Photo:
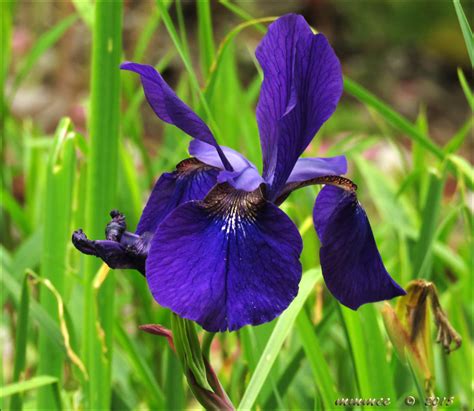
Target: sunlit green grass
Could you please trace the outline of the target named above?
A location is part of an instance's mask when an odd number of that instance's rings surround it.
[[[13,88],[2,97],[2,134],[4,145],[17,159],[2,165],[2,227],[1,274],[2,333],[6,333],[14,354],[3,356],[0,402],[1,409],[179,409],[199,407],[187,385],[179,362],[164,339],[138,331],[139,324],[156,323],[171,327],[171,313],[155,304],[141,275],[127,271],[110,272],[103,283],[98,282],[103,272],[95,258],[80,255],[71,245],[70,235],[75,228],[84,227],[91,238],[102,238],[110,209],[118,208],[126,214],[129,227],[134,229],[154,179],[187,156],[188,137],[174,127],[164,126],[163,139],[156,142],[156,156],[148,153],[143,140],[142,104],[148,109],[137,77],[118,71],[118,64],[125,59],[154,64],[162,71],[176,55],[184,66],[176,92],[198,112],[210,126],[220,143],[237,149],[262,168],[255,111],[262,76],[257,66],[252,80],[245,88],[239,79],[235,44],[243,30],[264,31],[272,17],[255,20],[231,1],[220,2],[243,20],[218,45],[214,40],[210,2],[202,0],[197,5],[199,66],[193,66],[181,6],[158,0],[131,55],[123,55],[121,44],[122,2],[89,4],[75,0],[78,13],[65,18],[40,37],[14,73]],[[408,120],[357,82],[345,77],[345,91],[340,106],[306,153],[317,157],[322,140],[330,145],[326,155],[348,155],[350,177],[359,185],[358,195],[368,212],[384,262],[395,280],[404,286],[412,279],[424,278],[436,283],[443,307],[463,340],[463,347],[447,356],[431,337],[434,354],[434,395],[455,397],[454,409],[472,409],[472,204],[473,168],[459,152],[473,128],[469,117],[443,147],[432,139],[423,109],[415,121]],[[419,399],[413,409],[422,409],[423,381],[419,380],[393,349],[383,324],[379,304],[363,306],[356,313],[341,306],[324,289],[318,259],[319,243],[310,220],[317,188],[307,188],[294,193],[283,206],[300,229],[304,241],[303,276],[298,297],[280,318],[261,326],[214,336],[209,358],[234,406],[243,409],[331,409],[337,397],[391,398],[391,409],[403,409],[405,396],[412,395]],[[69,119],[61,120],[54,136],[45,137],[35,125],[9,116],[9,107],[15,92],[37,61],[79,19],[85,21],[94,36],[87,138],[78,133]],[[161,61],[150,61],[145,51],[157,26],[164,25],[174,46]],[[13,8],[2,2],[2,80],[8,70]],[[375,148],[387,150],[400,167],[384,172],[380,161],[371,160],[367,153]],[[473,55],[472,34],[459,1],[453,0],[469,55]],[[21,205],[12,194],[13,176],[25,176],[25,202]],[[459,70],[459,86],[464,92],[467,106],[473,107],[473,96],[463,72]],[[447,181],[456,187],[453,195],[444,196]],[[361,129],[360,113],[365,110],[371,115]],[[211,337],[201,330],[200,337],[209,342]],[[175,7],[176,21],[171,18],[170,9]]]

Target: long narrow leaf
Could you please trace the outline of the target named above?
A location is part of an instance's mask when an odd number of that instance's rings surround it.
[[[455,9],[464,39],[466,46],[467,51],[471,62],[471,66],[474,67],[474,37],[470,26],[461,4],[459,0],[453,0],[453,4]]]
[[[443,159],[444,155],[441,149],[426,136],[419,131],[415,126],[379,99],[356,82],[346,77],[344,79],[344,87],[345,91],[376,111],[387,121],[395,127],[406,134],[411,139],[419,143],[430,152],[440,159]]]
[[[120,75],[119,66],[122,56],[122,11],[123,5],[121,0],[113,1],[98,0],[95,4],[95,16],[93,34],[90,120],[90,147],[88,155],[86,197],[87,201],[85,215],[87,233],[93,238],[101,238],[108,218],[108,213],[115,205],[117,182],[117,175],[120,109]],[[98,313],[92,309],[96,304],[96,293],[93,282],[99,261],[89,258],[86,260],[83,329],[83,355],[89,375],[89,380],[85,382],[85,408],[106,409],[110,408],[111,389],[111,361],[113,349],[114,303],[114,275],[109,275],[100,290]],[[98,324],[103,335],[97,334]]]
[[[26,275],[23,281],[20,304],[17,323],[18,324],[16,332],[15,345],[15,358],[13,376],[13,381],[19,383],[21,374],[24,371],[26,362],[27,335],[29,322],[28,320],[29,314],[29,304],[30,298],[29,294],[28,279]],[[9,409],[16,410],[22,410],[22,397],[19,392],[12,396]]]
[[[256,369],[252,376],[244,395],[238,407],[239,410],[247,410],[251,409],[277,357],[286,338],[290,332],[298,314],[303,307],[304,303],[311,292],[316,282],[321,276],[321,270],[313,269],[305,273],[301,281],[298,295],[288,309],[279,318],[271,336],[261,356]]]
[[[309,361],[314,377],[314,383],[317,388],[325,409],[331,409],[337,397],[336,392],[333,387],[332,378],[329,369],[329,367],[321,351],[321,346],[318,338],[314,331],[313,327],[309,318],[303,309],[298,316],[296,321],[296,325],[303,344],[304,350]]]
[[[41,273],[44,278],[48,278],[60,295],[62,295],[66,278],[66,266],[67,252],[69,248],[73,184],[75,173],[75,144],[73,138],[73,134],[69,134],[71,123],[69,119],[65,118],[60,123],[57,129],[47,166],[47,174],[43,221],[43,250],[41,258]],[[64,356],[61,350],[51,347],[47,333],[41,331],[39,342],[39,356],[38,373],[53,376],[61,379]],[[53,409],[57,404],[54,391],[49,386],[39,390],[37,405],[39,409]],[[51,293],[41,293],[41,304],[54,320],[59,323],[57,312],[57,301]]]
[[[0,398],[9,396],[14,394],[21,393],[27,391],[32,390],[49,385],[55,384],[59,381],[56,377],[48,376],[39,376],[19,383],[15,383],[8,385],[4,387],[0,391]]]

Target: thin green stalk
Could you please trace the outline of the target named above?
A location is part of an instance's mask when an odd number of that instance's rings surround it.
[[[198,19],[198,35],[200,55],[201,69],[204,78],[207,78],[215,53],[215,49],[213,35],[211,14],[210,7],[210,0],[201,0],[196,3]]]
[[[459,82],[464,93],[467,101],[471,109],[471,112],[474,111],[474,98],[473,93],[468,82],[467,81],[463,72],[461,68],[458,68],[457,71]]]
[[[139,350],[135,343],[125,331],[121,325],[118,322],[115,326],[115,335],[118,342],[122,347],[128,358],[137,376],[145,387],[151,398],[150,405],[153,409],[162,409],[165,402],[165,398],[162,391],[157,382],[145,358]]]
[[[453,0],[453,4],[455,8],[459,23],[465,41],[466,47],[471,63],[471,67],[474,67],[474,37],[470,26],[461,4],[459,0]]]
[[[28,278],[26,275],[23,281],[19,311],[18,315],[15,342],[15,356],[13,376],[13,381],[19,383],[21,375],[25,371],[26,359],[27,335],[29,320],[28,322],[29,311],[29,302],[30,300],[28,284]],[[23,400],[21,393],[16,393],[11,397],[10,408],[12,410],[22,410]]]
[[[55,393],[56,398],[57,402],[54,409],[60,409],[59,401],[60,399],[59,397],[58,380],[56,377],[42,375],[40,376],[34,377],[28,380],[3,386],[0,392],[0,398],[2,398],[17,394],[24,393],[24,392],[46,386],[52,386]]]
[[[418,130],[419,129],[401,115],[395,111],[363,87],[354,81],[346,77],[344,79],[344,90],[368,106],[372,108],[382,116],[387,121],[402,132],[406,133],[409,138],[419,143],[438,158],[443,160],[444,156],[443,151],[425,135]]]
[[[426,271],[428,267],[434,244],[436,228],[438,223],[438,219],[441,206],[444,184],[445,180],[445,176],[434,172],[430,172],[428,191],[422,212],[421,219],[422,223],[418,239],[413,249],[412,260],[413,274],[414,278],[426,277],[428,278],[431,276]]]
[[[46,187],[44,205],[43,251],[41,257],[40,271],[42,276],[49,279],[58,292],[62,295],[65,288],[67,252],[69,248],[73,185],[76,165],[75,156],[75,146],[73,136],[70,132],[71,124],[70,120],[65,118],[60,123],[57,129],[54,142],[47,167]],[[38,373],[55,377],[61,380],[64,357],[63,352],[50,344],[50,336],[42,329],[39,340],[39,354]],[[57,403],[53,387],[49,385],[39,390],[37,405],[38,409],[55,409]],[[56,299],[50,293],[42,291],[40,295],[40,303],[56,322],[59,322]]]
[[[337,397],[336,392],[333,386],[332,377],[330,373],[329,367],[321,351],[321,346],[318,338],[314,331],[313,326],[306,312],[302,309],[296,320],[296,326],[303,344],[304,350],[309,361],[314,377],[314,383],[316,386],[325,409],[330,409]]]
[[[90,146],[88,155],[87,174],[85,223],[86,231],[91,238],[102,238],[105,225],[108,219],[108,212],[114,207],[116,198],[120,108],[120,75],[119,66],[122,54],[121,36],[123,4],[121,0],[112,1],[98,0],[95,5],[95,15],[93,33],[90,121]],[[99,261],[87,257],[84,276],[83,358],[89,373],[89,380],[85,382],[85,409],[109,409],[111,396],[111,366],[114,318],[114,280],[113,273],[109,274],[99,291],[95,290],[93,282],[95,274],[99,266]],[[91,308],[97,306],[97,311]]]

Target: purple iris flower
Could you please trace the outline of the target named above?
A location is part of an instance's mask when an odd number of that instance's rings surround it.
[[[342,71],[339,61],[324,35],[314,34],[302,16],[290,14],[280,18],[272,24],[255,53],[263,70],[264,78],[257,107],[257,117],[263,156],[263,175],[241,154],[228,147],[219,146],[207,125],[179,98],[153,67],[129,62],[122,64],[120,68],[138,73],[150,106],[161,120],[174,125],[193,138],[189,147],[190,158],[179,163],[174,172],[163,174],[156,183],[144,210],[135,233],[126,232],[124,216],[115,211],[107,228],[105,241],[90,241],[81,230],[72,235],[75,244],[82,252],[98,256],[113,268],[136,268],[142,272],[156,301],[181,316],[195,321],[208,331],[236,330],[247,324],[257,325],[272,320],[285,310],[297,294],[302,268],[299,260],[302,249],[302,240],[296,226],[278,206],[296,189],[313,184],[326,184],[317,197],[313,213],[314,224],[321,243],[320,258],[323,275],[328,289],[343,304],[354,309],[365,303],[389,299],[406,293],[386,271],[377,248],[367,216],[356,196],[356,185],[340,175],[347,173],[347,164],[344,156],[329,158],[299,158],[318,131],[335,110],[343,89]]]

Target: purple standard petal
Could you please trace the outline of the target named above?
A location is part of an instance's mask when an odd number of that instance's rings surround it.
[[[366,303],[390,299],[397,296],[404,295],[405,291],[391,278],[384,266],[376,245],[368,219],[364,210],[358,202],[355,192],[337,187],[327,185],[322,189],[317,198],[313,213],[315,227],[321,242],[320,257],[323,276],[329,290],[341,303],[354,310]]]
[[[171,173],[164,173],[156,183],[151,193],[147,203],[143,211],[135,233],[140,235],[146,232],[154,233],[157,227],[166,216],[178,206],[183,203],[192,200],[202,200],[216,183],[219,170],[212,166],[205,164],[194,158],[190,158],[182,161],[176,166],[176,170]]]
[[[204,163],[221,169],[225,168],[218,154],[213,146],[198,140],[192,140],[189,145],[188,150],[190,155],[198,159]],[[240,171],[249,166],[256,167],[240,153],[233,149],[225,146],[220,146],[226,157],[235,171]]]
[[[334,52],[322,34],[314,35],[302,16],[294,15],[286,15],[269,26],[268,32],[257,49],[256,55],[264,73],[264,79],[257,108],[257,118],[261,140],[264,164],[263,177],[270,183],[269,198],[273,201],[289,176],[297,160],[321,126],[334,112],[342,92],[343,84],[340,64]]]
[[[318,177],[329,175],[342,175],[347,173],[347,161],[345,156],[335,156],[337,157],[321,158],[299,158],[296,163],[286,183],[297,182],[301,182]]]
[[[180,99],[157,71],[152,66],[129,62],[125,62],[120,65],[120,69],[132,71],[139,74],[147,100],[155,113],[160,119],[179,128],[187,134],[197,139],[207,143],[214,147],[221,159],[226,169],[231,170],[230,165],[211,132],[209,128],[199,116],[195,113]]]
[[[249,161],[240,153],[228,147],[221,146],[222,150],[232,166],[234,171],[223,171],[219,173],[218,182],[221,183],[227,182],[235,188],[250,192],[258,188],[264,181],[254,164]],[[204,163],[223,169],[223,165],[221,160],[214,148],[208,144],[197,140],[191,140],[189,147],[189,153]]]
[[[205,329],[212,332],[238,329],[247,324],[257,325],[272,320],[282,312],[296,296],[301,275],[301,266],[299,259],[302,248],[302,240],[293,222],[278,208],[265,200],[259,190],[250,193],[234,189],[228,184],[217,185],[204,201],[183,204],[171,213],[160,225],[153,239],[146,267],[148,284],[156,301],[181,316],[198,322]]]
[[[277,197],[274,201],[275,204],[279,205],[285,201],[286,199],[294,190],[311,185],[318,184],[322,184],[326,183],[327,178],[333,176],[339,176],[347,172],[347,161],[345,156],[335,156],[337,157],[325,158],[300,158],[296,163],[286,183],[279,192]]]

